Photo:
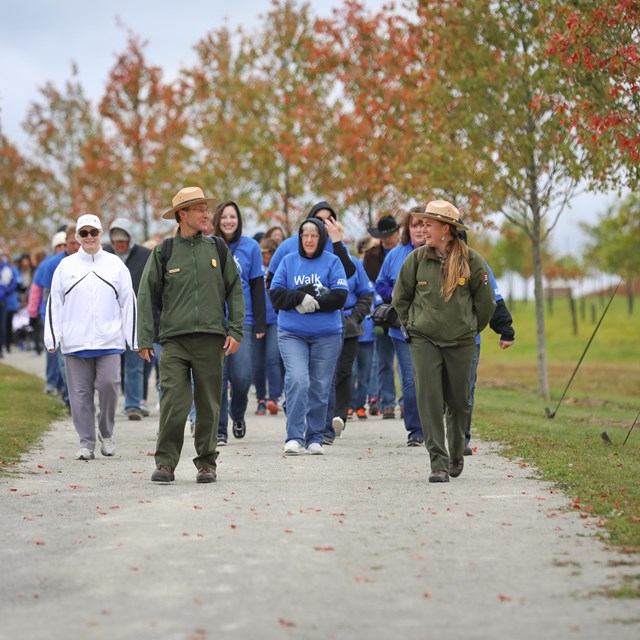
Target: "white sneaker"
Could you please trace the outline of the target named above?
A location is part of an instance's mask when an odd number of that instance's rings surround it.
[[[343,431],[345,426],[344,420],[342,418],[335,416],[332,421],[332,425],[334,429],[336,438],[341,437]]]
[[[99,433],[98,437],[101,444],[101,452],[103,456],[113,456],[115,453],[115,445],[112,438],[103,438]]]
[[[290,440],[285,443],[284,450],[285,455],[300,455],[305,453],[305,449],[298,441],[294,440]]]
[[[94,451],[87,448],[81,448],[76,455],[76,460],[91,460],[95,458]]]
[[[324,449],[322,445],[318,443],[313,443],[308,446],[306,450],[308,454],[313,455],[324,455]]]

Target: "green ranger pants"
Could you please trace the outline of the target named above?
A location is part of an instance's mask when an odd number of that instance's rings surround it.
[[[184,439],[185,425],[193,398],[196,410],[194,446],[197,454],[193,461],[197,469],[206,466],[216,467],[217,432],[220,409],[225,337],[217,334],[194,333],[171,337],[162,343],[160,363],[160,381],[161,389],[159,430],[155,458],[156,465],[167,465],[175,469],[179,461]],[[193,396],[190,376],[193,375]]]
[[[426,446],[430,455],[432,471],[449,470],[449,460],[462,460],[465,446],[465,430],[470,414],[470,406],[469,402],[471,366],[475,350],[475,344],[452,347],[438,347],[423,336],[412,334],[410,349],[414,371],[417,403],[424,434]],[[446,405],[447,412],[447,435],[446,440],[443,409]]]

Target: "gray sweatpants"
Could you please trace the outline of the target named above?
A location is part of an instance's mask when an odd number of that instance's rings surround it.
[[[98,428],[103,438],[108,438],[113,436],[116,409],[120,387],[120,364],[121,358],[119,354],[113,354],[90,358],[86,358],[70,355],[65,355],[65,363],[70,404],[73,422],[80,439],[80,447],[95,450],[96,438],[94,393],[98,390],[99,398],[99,407]]]

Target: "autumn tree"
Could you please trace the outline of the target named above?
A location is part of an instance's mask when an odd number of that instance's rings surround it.
[[[481,177],[478,203],[487,211],[500,211],[511,223],[524,230],[530,242],[533,262],[538,370],[538,395],[549,398],[544,310],[543,261],[542,246],[552,233],[565,206],[576,190],[581,173],[580,154],[549,106],[544,108],[536,103],[536,96],[553,92],[563,81],[561,67],[553,65],[546,53],[547,40],[556,19],[554,12],[541,11],[541,3],[522,0],[463,0],[453,3],[446,0],[434,0],[416,5],[418,27],[423,35],[422,47],[431,47],[433,60],[438,70],[439,81],[429,95],[441,113],[440,137],[450,135],[452,149],[464,148],[467,161],[463,166],[455,166],[455,157],[451,157],[451,170],[456,175],[466,168],[469,183],[477,172]]]
[[[631,187],[636,186],[640,178],[640,2],[636,0],[583,0],[569,3],[549,2],[562,18],[548,40],[548,56],[563,63],[566,76],[565,83],[544,96],[554,104],[559,118],[566,127],[568,135],[575,135],[591,156],[600,156],[602,161],[586,165],[594,183],[605,186],[616,186],[622,182]]]
[[[82,206],[78,181],[83,166],[82,149],[86,140],[98,132],[98,120],[79,80],[77,66],[73,64],[71,78],[67,81],[62,92],[50,82],[40,89],[41,100],[32,103],[23,126],[30,137],[31,144],[30,157],[54,178],[48,182],[48,196],[46,206],[53,222],[61,222],[76,217]]]
[[[589,237],[586,251],[586,255],[591,264],[602,271],[618,275],[626,282],[627,288],[628,312],[632,315],[634,306],[633,285],[634,279],[640,277],[640,253],[637,249],[640,245],[640,196],[631,193],[618,207],[602,214],[595,225],[581,224],[581,228]]]
[[[53,176],[21,155],[17,148],[4,135],[0,134],[0,211],[4,222],[2,234],[6,247],[10,253],[33,249],[43,244],[48,246],[50,234],[53,230],[51,226],[48,190],[53,182]]]
[[[150,233],[151,222],[167,204],[167,194],[176,192],[176,175],[188,155],[184,140],[187,129],[187,124],[177,99],[175,86],[162,83],[162,70],[147,63],[144,52],[147,43],[130,32],[126,50],[119,56],[109,75],[107,87],[99,106],[100,113],[106,119],[105,142],[112,150],[113,160],[109,163],[119,170],[123,179],[119,205],[115,210],[106,213],[110,216],[121,215],[140,223],[146,238]]]

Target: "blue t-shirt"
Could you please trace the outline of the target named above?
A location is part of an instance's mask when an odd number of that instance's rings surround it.
[[[254,321],[251,294],[250,285],[250,280],[263,276],[263,265],[262,256],[259,244],[254,240],[246,236],[241,236],[238,242],[232,242],[229,246],[241,278],[245,304],[245,325],[253,325]]]
[[[311,283],[318,293],[323,287],[330,290],[340,289],[349,290],[345,272],[341,262],[338,257],[325,251],[317,258],[309,259],[301,257],[297,251],[284,256],[279,265],[271,283],[271,289],[281,288],[294,290]],[[278,328],[301,336],[320,336],[340,334],[343,328],[342,314],[340,310],[329,312],[318,311],[308,314],[300,314],[295,308],[287,311],[280,310],[278,314]]]
[[[374,292],[373,285],[365,271],[361,261],[352,256],[350,256],[356,268],[356,272],[348,279],[349,293],[346,301],[344,305],[344,313],[345,317],[351,315],[353,307],[357,304],[358,299],[363,296]]]
[[[290,253],[298,253],[299,245],[299,237],[296,235],[286,239],[281,243],[272,257],[268,269],[271,274],[275,274],[283,258]],[[328,237],[323,251],[333,254],[333,244],[330,238]]]
[[[65,355],[70,356],[74,356],[84,358],[95,358],[108,355],[123,354],[125,350],[119,349],[87,349],[65,354]]]
[[[485,261],[490,282],[494,292],[494,297],[496,301],[504,300],[501,293],[491,269],[487,262]],[[476,337],[476,344],[481,344],[481,334],[479,331]]]
[[[415,248],[411,242],[404,244],[400,244],[393,248],[387,255],[384,260],[375,284],[375,290],[380,295],[384,302],[391,302],[391,299],[394,287],[402,266],[406,258]],[[393,338],[405,340],[400,329],[392,328],[388,330],[388,335]]]
[[[65,250],[59,253],[47,256],[38,267],[35,272],[33,282],[43,289],[50,290],[54,272],[62,260],[68,255]],[[43,294],[40,306],[40,318],[44,323],[46,311],[46,305],[48,297],[48,292],[43,291]]]
[[[277,324],[277,314],[271,302],[270,296],[266,293],[266,324],[268,325]],[[266,292],[266,277],[267,267],[263,266],[262,268],[265,279],[265,294]]]

